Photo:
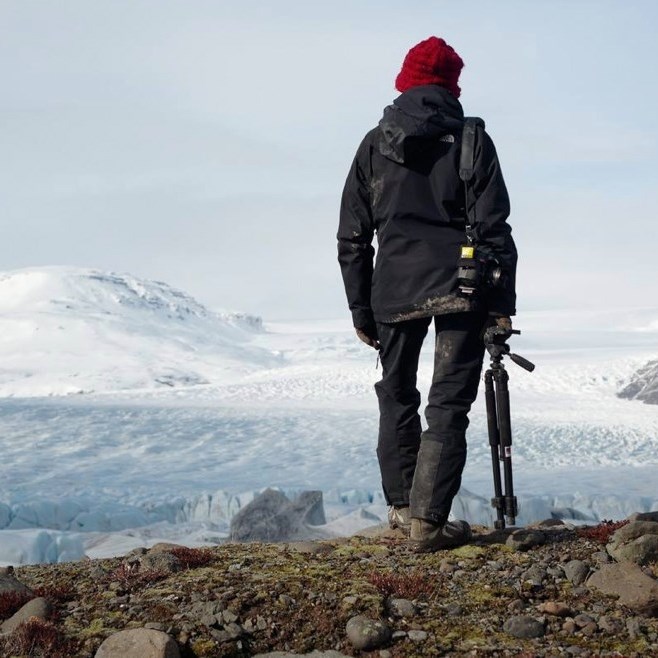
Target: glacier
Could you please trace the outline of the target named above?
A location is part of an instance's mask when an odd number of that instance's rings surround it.
[[[24,564],[116,555],[163,540],[208,546],[226,540],[232,516],[261,490],[274,486],[290,496],[308,489],[323,491],[327,525],[314,529],[315,536],[345,535],[387,518],[376,461],[377,407],[372,385],[379,377],[374,353],[356,340],[348,320],[270,322],[238,313],[210,310],[180,290],[132,276],[78,268],[52,267],[0,273],[0,432],[4,454],[0,464],[0,564]],[[658,308],[521,312],[516,321],[523,334],[513,338],[513,349],[538,364],[532,375],[508,363],[512,409],[515,490],[520,506],[519,524],[556,516],[575,524],[622,518],[633,512],[658,510],[658,414],[655,407],[616,396],[642,365],[656,358]],[[491,466],[482,395],[471,412],[468,463],[452,513],[471,522],[492,525]],[[420,358],[419,386],[424,396],[432,376],[432,345],[429,339]]]

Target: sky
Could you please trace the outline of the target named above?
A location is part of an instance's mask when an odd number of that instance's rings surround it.
[[[247,311],[271,319],[348,317],[334,241],[341,190],[357,145],[397,94],[393,84],[408,48],[433,33],[446,39],[467,63],[460,81],[465,114],[483,117],[495,142],[512,201],[511,223],[519,252],[517,313],[539,309],[653,306],[658,269],[655,253],[658,198],[658,89],[656,82],[658,4],[652,0],[557,0],[441,1],[335,0],[330,3],[240,0],[0,0],[0,270],[46,265],[86,266],[165,281],[213,308]]]

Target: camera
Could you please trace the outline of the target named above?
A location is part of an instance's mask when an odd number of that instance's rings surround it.
[[[470,297],[487,288],[493,288],[504,285],[504,272],[498,260],[487,247],[471,245],[461,245],[457,278],[460,294]]]

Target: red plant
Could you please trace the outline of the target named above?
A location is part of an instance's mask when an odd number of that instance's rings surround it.
[[[122,563],[115,571],[110,574],[110,580],[119,582],[122,588],[127,590],[161,580],[167,578],[168,574],[162,571],[156,570],[152,570],[140,571],[138,564],[132,564]]]
[[[424,598],[432,596],[436,591],[436,583],[424,573],[418,570],[405,573],[395,573],[391,572],[385,573],[376,572],[371,574],[368,578],[368,582],[378,589],[384,597],[395,596],[402,598],[411,599]]]
[[[4,649],[7,653],[2,655],[17,655],[44,658],[67,658],[73,655],[68,641],[63,638],[54,624],[32,617],[22,624],[9,635],[5,641]]]
[[[24,605],[35,596],[26,593],[13,591],[7,591],[0,593],[0,620],[8,619]]]
[[[609,520],[603,520],[601,523],[595,526],[591,526],[582,527],[577,529],[577,534],[581,537],[596,541],[602,544],[608,543],[610,536],[618,529],[628,524],[628,520],[616,522]]]
[[[211,549],[203,548],[190,548],[181,546],[171,549],[169,552],[177,558],[185,569],[192,569],[204,566],[206,566],[214,561],[215,557]]]
[[[34,593],[35,597],[42,597],[53,603],[61,604],[75,599],[76,595],[76,591],[70,586],[65,584],[63,585],[59,585],[41,586],[34,589]]]

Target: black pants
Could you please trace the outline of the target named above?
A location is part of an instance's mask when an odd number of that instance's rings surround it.
[[[416,386],[420,350],[432,318],[427,318],[377,325],[381,345],[382,379],[375,385],[380,409],[379,435],[377,452],[385,497],[389,505],[402,506],[410,505],[411,516],[442,523],[447,520],[453,499],[459,489],[466,458],[466,430],[469,422],[467,415],[477,395],[484,351],[482,336],[486,315],[477,311],[434,316],[436,334],[434,371],[425,414],[428,428],[422,433],[419,414],[420,396]]]

